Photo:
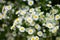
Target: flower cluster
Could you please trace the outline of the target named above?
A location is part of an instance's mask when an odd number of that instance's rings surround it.
[[[20,33],[27,33],[27,35],[31,35],[32,37],[33,38],[29,38],[27,39],[35,40],[39,40],[39,37],[43,37],[47,35],[46,30],[47,32],[47,28],[49,33],[54,33],[52,34],[56,33],[59,28],[59,24],[58,20],[60,19],[60,14],[58,14],[58,10],[54,8],[50,8],[52,9],[50,11],[46,13],[46,16],[45,14],[44,16],[45,12],[40,10],[41,7],[36,7],[38,8],[30,8],[24,9],[20,8],[20,9],[16,11],[16,15],[18,15],[18,18],[15,19],[11,28],[11,29],[16,30],[16,27],[18,29]],[[23,35],[25,34],[20,34]],[[34,36],[35,35],[37,36]]]
[[[49,34],[53,35],[51,34],[56,34],[59,28],[59,24],[60,16],[59,10],[56,8],[55,7],[56,7],[60,8],[60,5],[55,5],[55,6],[54,8],[53,6],[49,4],[51,3],[50,1],[48,5],[47,3],[46,6],[47,7],[46,10],[42,10],[42,6],[37,7],[33,8],[34,7],[30,8],[30,5],[31,7],[34,3],[34,1],[32,0],[22,0],[24,1],[28,1],[28,4],[29,6],[20,7],[16,10],[15,10],[13,5],[12,4],[6,5],[5,4],[2,8],[2,12],[0,14],[0,20],[5,19],[3,20],[9,19],[9,20],[13,19],[13,16],[11,16],[15,14],[16,15],[17,15],[16,19],[14,19],[12,25],[11,24],[10,29],[14,31],[18,30],[19,34],[20,35],[25,37],[29,40],[40,40],[40,37],[47,37],[47,35],[47,33],[49,37],[50,36]],[[8,25],[7,23],[6,27]],[[47,12],[45,11],[48,10]],[[37,1],[38,0],[36,0],[36,1]],[[11,13],[12,13],[13,14],[11,14]],[[10,17],[11,17],[11,18],[10,19]],[[9,22],[8,21],[8,23],[9,23]]]

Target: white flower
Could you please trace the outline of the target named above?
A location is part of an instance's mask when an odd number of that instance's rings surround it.
[[[31,40],[39,40],[39,37],[37,36],[33,36],[32,35]]]
[[[52,33],[56,33],[57,31],[56,27],[55,29],[54,27],[51,31]]]
[[[36,24],[35,27],[37,30],[40,30],[41,28],[39,24]]]
[[[42,10],[40,10],[41,6],[37,7],[34,9],[39,12]]]
[[[55,21],[56,20],[60,19],[60,15],[56,15],[55,17]]]
[[[19,30],[21,32],[25,32],[25,28],[24,27],[20,27]]]
[[[43,28],[43,32],[46,32],[45,28],[44,30]]]
[[[39,36],[43,36],[43,34],[40,30],[39,32],[37,32],[38,37]]]
[[[34,32],[34,30],[30,28],[29,30],[28,28],[28,34],[33,34]]]
[[[25,10],[21,10],[20,13],[21,15],[25,15],[26,13],[26,11]]]
[[[30,12],[34,12],[34,8],[32,8],[28,11]]]
[[[35,40],[39,40],[39,37],[37,36],[35,36]]]
[[[59,11],[57,9],[51,8],[53,9],[49,12],[52,14],[55,14]]]
[[[59,26],[54,27],[57,29],[59,29]]]
[[[33,15],[33,19],[35,20],[38,20],[39,18],[39,16],[37,15]]]
[[[43,15],[44,13],[45,12],[40,12],[39,15]]]
[[[7,10],[2,9],[2,12],[5,16],[7,12]]]
[[[31,36],[31,40],[35,40],[35,39],[34,35],[32,38]]]
[[[35,22],[33,21],[29,24],[32,26],[36,25],[35,24]]]
[[[28,0],[28,5],[32,6],[34,3],[34,1],[30,0],[29,2]]]
[[[21,26],[22,22],[22,18],[16,18],[13,23],[14,27],[15,26],[18,24],[20,24]]]
[[[32,16],[36,14],[35,10],[34,13],[33,11],[30,15]]]
[[[12,6],[10,5],[2,7],[6,10],[11,10],[12,8]]]
[[[52,7],[52,5],[48,4],[47,5],[48,7]]]
[[[53,28],[54,27],[52,23],[46,23],[46,27],[51,28]]]
[[[49,5],[50,4],[53,2],[49,1]]]
[[[31,17],[27,17],[26,21],[27,19],[27,22],[32,23],[33,19]]]
[[[45,26],[47,24],[44,23],[41,25]]]

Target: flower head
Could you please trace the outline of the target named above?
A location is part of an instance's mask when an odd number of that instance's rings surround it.
[[[28,5],[32,6],[34,3],[34,1],[30,0],[29,2],[28,0]]]
[[[20,27],[19,30],[21,32],[25,32],[25,28],[24,27]]]

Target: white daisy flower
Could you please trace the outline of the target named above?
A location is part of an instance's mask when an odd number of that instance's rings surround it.
[[[56,27],[55,29],[54,27],[51,31],[52,33],[56,33],[57,31]]]
[[[34,9],[39,12],[42,10],[40,10],[41,6],[38,7]]]
[[[32,8],[28,11],[30,12],[34,12],[34,8]]]
[[[56,15],[55,18],[55,20],[59,20],[60,19],[60,15]]]
[[[44,12],[40,12],[39,14],[40,16],[44,14]]]
[[[45,28],[44,30],[43,28],[43,32],[46,32]]]
[[[54,27],[52,23],[46,23],[46,27],[51,28],[53,28]]]
[[[6,6],[4,6],[3,9],[7,10],[7,11],[12,9],[12,6],[10,5]]]
[[[52,7],[52,5],[48,4],[47,5],[48,7]]]
[[[20,13],[21,15],[25,15],[26,13],[26,11],[25,10],[21,10]]]
[[[2,12],[5,16],[7,12],[7,10],[2,9]]]
[[[34,3],[34,1],[30,0],[29,2],[28,0],[28,5],[32,6]]]
[[[35,24],[35,22],[33,21],[29,24],[32,26],[36,25]]]
[[[38,37],[39,36],[43,36],[43,34],[40,30],[39,32],[37,32]]]
[[[31,36],[31,40],[35,40],[35,39],[34,35],[32,38]]]
[[[22,22],[22,18],[16,18],[14,21],[13,25],[15,25],[20,24],[21,26]]]
[[[59,29],[59,26],[54,27],[57,29]]]
[[[30,14],[32,16],[33,16],[37,13],[35,11]]]
[[[31,40],[39,40],[39,37],[37,36],[33,36],[32,35]]]
[[[53,9],[49,12],[52,14],[55,14],[59,11],[57,9],[51,8]]]
[[[49,5],[50,4],[53,2],[49,1]]]
[[[39,24],[36,24],[35,27],[37,30],[40,30],[41,28]]]
[[[39,15],[33,15],[33,19],[36,20],[40,19],[39,18]]]
[[[34,32],[34,30],[30,28],[29,30],[28,28],[28,34],[33,34]]]
[[[37,36],[35,36],[35,40],[39,40],[39,37]]]
[[[26,20],[27,22],[32,23],[33,19],[30,17],[29,16]]]
[[[19,30],[21,32],[25,32],[25,28],[24,27],[20,27]]]
[[[41,25],[45,26],[47,24],[44,23]]]

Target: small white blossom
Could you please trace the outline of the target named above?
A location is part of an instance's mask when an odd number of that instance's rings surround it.
[[[47,5],[48,7],[52,7],[52,5],[48,4]]]
[[[31,37],[31,40],[35,40],[35,37]]]
[[[46,23],[46,27],[51,28],[53,28],[54,27],[52,23]]]
[[[21,32],[25,32],[25,28],[24,27],[20,27],[19,30]]]
[[[31,40],[39,40],[39,37],[37,36],[33,36],[32,35]]]
[[[28,5],[32,6],[34,3],[34,1],[30,0],[29,2],[28,0]]]
[[[52,33],[56,33],[57,31],[56,27],[55,29],[54,27],[51,31]]]
[[[34,12],[34,8],[32,8],[28,11],[30,12]]]
[[[56,20],[60,19],[60,15],[56,15],[55,17],[55,21]]]
[[[31,17],[27,17],[26,21],[30,23],[32,23],[33,19]]]
[[[40,30],[41,28],[39,24],[36,24],[35,27],[37,30]]]
[[[59,11],[57,9],[51,8],[53,9],[49,12],[52,14],[55,14]]]
[[[37,36],[35,36],[35,40],[39,40],[39,37]]]
[[[4,6],[3,9],[7,10],[7,11],[12,9],[12,6],[10,5],[6,6]]]
[[[35,22],[33,21],[29,24],[32,26],[36,25],[35,24]]]
[[[40,19],[39,18],[39,15],[33,15],[33,19],[36,20]]]
[[[20,12],[21,15],[25,15],[26,13],[26,11],[22,10]]]
[[[28,29],[28,34],[33,34],[34,32],[34,30],[32,29]]]
[[[38,37],[39,36],[43,36],[43,34],[40,30],[39,32],[37,32]]]

